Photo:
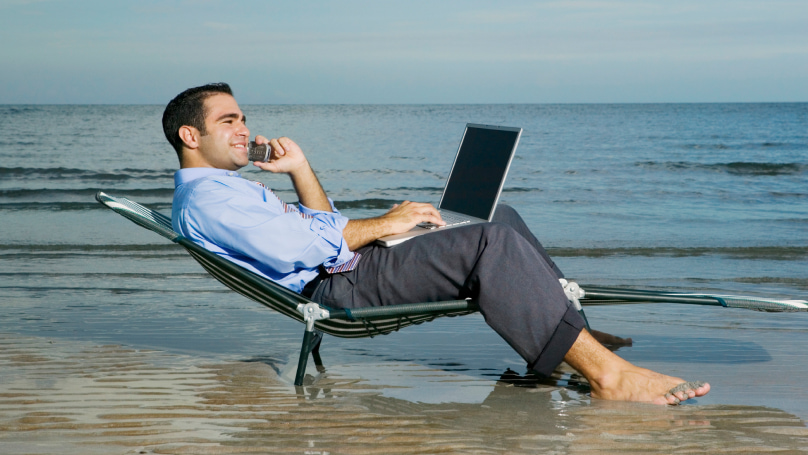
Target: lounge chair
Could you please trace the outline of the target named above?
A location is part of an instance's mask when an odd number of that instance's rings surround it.
[[[331,308],[317,303],[237,265],[197,245],[173,231],[170,218],[164,215],[125,198],[111,196],[99,191],[95,198],[102,204],[137,224],[161,235],[185,248],[202,267],[220,282],[240,294],[294,319],[305,323],[305,330],[294,385],[302,386],[308,358],[311,353],[317,367],[323,367],[318,348],[324,333],[343,338],[361,338],[387,334],[408,326],[434,320],[439,317],[468,315],[479,311],[478,305],[470,300],[459,300],[408,304],[348,310]]]
[[[439,317],[468,315],[479,311],[479,306],[472,300],[466,300],[405,304],[349,310],[330,308],[289,290],[263,277],[245,269],[197,245],[173,231],[170,218],[125,198],[114,197],[98,191],[95,198],[102,204],[139,225],[157,233],[182,246],[215,278],[231,289],[246,297],[305,324],[305,330],[294,385],[302,385],[309,354],[313,357],[316,367],[322,368],[319,347],[323,333],[343,338],[360,338],[388,334],[408,326],[434,320]],[[808,300],[773,299],[720,295],[694,294],[585,286],[585,292],[574,283],[562,280],[567,295],[585,319],[581,305],[604,305],[639,303],[663,303],[709,305],[765,311],[808,311]]]

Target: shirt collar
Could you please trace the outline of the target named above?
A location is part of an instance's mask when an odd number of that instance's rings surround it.
[[[218,176],[241,177],[238,172],[214,168],[184,168],[178,170],[174,175],[174,180],[175,188],[185,183],[187,183],[197,179],[204,178],[210,176]]]

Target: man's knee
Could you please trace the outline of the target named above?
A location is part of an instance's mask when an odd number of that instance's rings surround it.
[[[515,217],[519,217],[518,213],[515,209],[508,205],[504,204],[498,204],[492,221],[497,222],[504,222]]]
[[[482,229],[482,235],[485,240],[490,243],[495,243],[515,241],[522,236],[517,231],[507,224],[496,222],[486,223],[480,225]]]

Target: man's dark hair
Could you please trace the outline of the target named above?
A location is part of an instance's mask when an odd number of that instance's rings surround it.
[[[199,130],[202,135],[207,134],[205,127],[205,118],[206,114],[204,104],[205,100],[209,97],[218,94],[234,95],[229,85],[225,83],[214,83],[188,89],[182,92],[169,102],[164,111],[162,119],[162,123],[165,136],[174,148],[180,158],[183,142],[179,135],[179,129],[183,126],[191,126]]]

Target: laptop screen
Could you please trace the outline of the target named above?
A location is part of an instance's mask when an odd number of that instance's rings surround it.
[[[439,207],[490,221],[521,133],[521,128],[498,127],[468,124],[462,140]]]

